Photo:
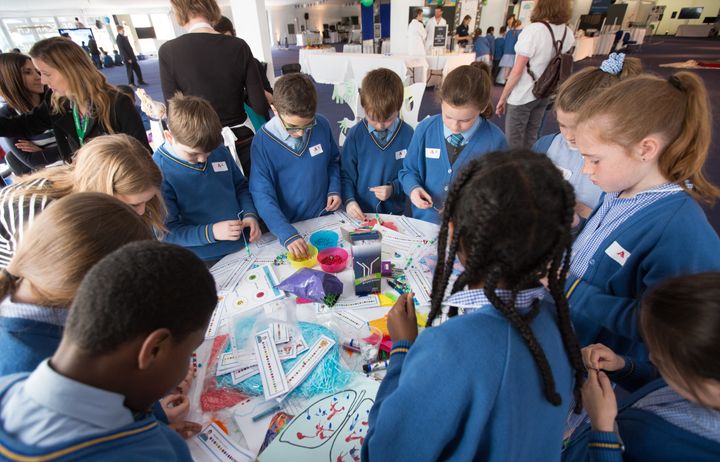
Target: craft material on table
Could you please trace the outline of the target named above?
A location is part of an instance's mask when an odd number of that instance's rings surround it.
[[[210,269],[210,272],[214,277],[218,291],[233,291],[240,283],[245,273],[251,268],[255,261],[255,255],[248,256],[242,252],[237,252],[223,258]]]
[[[277,412],[273,417],[269,425],[268,429],[261,447],[259,452],[262,452],[277,436],[287,425],[291,421],[294,416],[290,414],[283,412]]]
[[[378,295],[372,294],[367,296],[357,297],[350,297],[340,298],[333,307],[327,305],[318,303],[315,304],[315,310],[317,314],[321,314],[345,310],[351,310],[371,308],[375,308],[381,305]]]
[[[270,329],[259,332],[255,335],[255,352],[258,357],[260,373],[265,399],[271,399],[283,395],[289,391],[289,385],[281,363],[273,340]]]
[[[369,412],[373,405],[379,384],[372,380],[360,377],[346,389],[318,399],[307,400],[304,407],[259,456],[259,460],[263,462],[281,461],[310,462],[326,461],[331,462],[359,460],[361,448],[367,433]]]
[[[343,291],[343,284],[336,276],[319,271],[306,268],[300,269],[276,286],[280,289],[289,292],[304,300],[309,300],[318,303],[322,303],[328,306],[332,306],[336,303]]]
[[[365,232],[350,232],[349,236],[352,247],[355,293],[358,296],[362,296],[381,292],[381,277],[380,273],[381,255],[381,241],[382,237],[380,233],[376,231],[369,231]]]
[[[339,235],[335,231],[327,230],[321,230],[317,231],[311,235],[309,240],[312,245],[316,247],[320,251],[329,248],[336,247],[338,243]]]
[[[224,296],[224,306],[226,315],[231,316],[234,314],[247,311],[265,304],[284,298],[286,295],[283,291],[277,288],[278,280],[271,265],[265,265],[246,272],[242,279],[242,284],[238,285],[235,290],[229,293]]]
[[[193,443],[207,456],[213,461],[242,462],[251,462],[256,459],[253,454],[247,450],[235,444],[221,428],[215,423],[211,423],[193,438]]]
[[[315,266],[317,262],[317,256],[318,252],[317,248],[310,244],[307,245],[308,250],[308,254],[307,258],[296,257],[291,253],[287,253],[287,258],[293,268],[299,269],[300,268],[311,268]]]

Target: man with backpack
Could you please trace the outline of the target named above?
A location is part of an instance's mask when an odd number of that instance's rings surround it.
[[[544,113],[560,83],[566,79],[572,71],[572,51],[575,41],[573,32],[567,26],[571,13],[568,2],[564,0],[537,0],[531,18],[531,24],[523,29],[515,46],[516,59],[497,106],[496,112],[499,116],[506,112],[505,132],[510,148],[530,148],[536,141]]]

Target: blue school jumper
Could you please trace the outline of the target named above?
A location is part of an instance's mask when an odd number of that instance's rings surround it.
[[[502,57],[504,53],[504,49],[505,39],[503,35],[495,40],[493,56],[493,60],[495,61],[499,61]]]
[[[369,132],[367,121],[363,120],[351,128],[345,141],[341,159],[341,169],[343,200],[346,205],[353,200],[357,202],[363,212],[374,212],[390,214],[402,214],[405,206],[405,197],[398,176],[400,170],[413,134],[413,129],[407,124],[401,121],[398,127],[384,146]],[[390,199],[380,202],[369,188],[383,185],[392,185],[394,191]]]
[[[720,457],[720,411],[705,409],[684,399],[666,385],[663,379],[658,379],[637,389],[629,385],[626,379],[631,377],[636,383],[640,381],[631,370],[629,376],[618,378],[617,372],[608,375],[624,388],[635,392],[624,400],[619,407],[616,422],[619,433],[593,431],[589,420],[575,430],[563,450],[562,462],[620,462],[624,460],[661,462],[680,461],[706,462],[717,461]]]
[[[565,180],[569,182],[573,187],[575,192],[576,200],[593,210],[598,204],[603,190],[591,182],[589,175],[582,174],[582,170],[584,161],[579,151],[571,148],[561,133],[556,133],[544,136],[537,140],[532,150],[538,153],[546,154],[561,171]]]
[[[640,361],[647,360],[647,351],[641,339],[638,329],[637,310],[640,299],[646,290],[671,277],[720,270],[720,239],[709,223],[701,207],[686,192],[679,192],[664,197],[636,212],[604,239],[590,260],[587,269],[581,277],[569,275],[566,285],[572,319],[581,347],[594,343],[603,343],[618,354],[630,356]],[[585,226],[600,209],[593,212]]]
[[[518,332],[503,315],[491,305],[483,302],[482,290],[457,292],[446,301],[454,306],[458,300],[473,304],[475,310],[469,314],[452,318],[443,324],[424,330],[412,346],[407,342],[395,342],[387,374],[381,384],[369,417],[369,428],[362,450],[362,461],[382,460],[393,461],[479,460],[492,462],[507,461],[559,461],[563,428],[572,393],[572,372],[555,319],[556,311],[548,293],[540,303],[539,311],[530,324],[550,364],[557,391],[562,399],[562,405],[554,406],[546,400],[540,375],[531,353]],[[517,310],[526,315],[530,307],[521,308]]]
[[[476,58],[487,55],[492,55],[492,52],[486,36],[478,36],[474,42],[474,46]]]
[[[413,217],[426,221],[436,223],[440,223],[440,217],[436,209],[442,209],[444,204],[451,181],[470,161],[490,152],[507,149],[507,142],[503,133],[496,125],[483,118],[479,127],[460,153],[455,161],[451,166],[447,150],[442,115],[438,114],[424,120],[418,125],[408,148],[408,152],[398,176],[405,192],[409,197],[414,188],[423,187],[433,199],[433,208],[423,209],[412,206]]]
[[[33,371],[43,360],[53,355],[60,343],[62,336],[63,326],[28,319],[0,316],[0,357],[0,377],[19,372]]]
[[[301,237],[292,223],[317,217],[324,213],[327,203],[327,198],[332,195],[341,196],[339,152],[326,117],[316,115],[317,125],[309,130],[309,135],[305,137],[305,143],[297,153],[263,127],[252,140],[251,156],[253,168],[250,180],[250,190],[261,217],[271,231],[285,247]]]
[[[517,44],[518,37],[521,31],[515,29],[511,29],[506,32],[505,39],[503,47],[503,55],[516,55],[515,48],[514,49],[516,42]]]
[[[44,447],[37,447],[24,444],[6,432],[4,424],[0,420],[0,454],[2,460],[19,461],[52,461],[56,462],[77,461],[100,461],[107,462],[150,461],[161,460],[165,462],[192,462],[192,458],[186,444],[176,432],[160,422],[153,415],[148,415],[137,421],[118,429],[84,438],[78,438],[65,443]],[[0,403],[2,403],[9,388],[26,379],[30,373],[21,373],[2,378],[0,385]]]
[[[490,51],[489,53],[492,59],[493,55],[494,57],[495,47],[495,39],[494,35],[488,34],[487,33],[485,37]]]
[[[168,211],[166,222],[169,232],[164,240],[187,248],[206,261],[216,260],[244,248],[245,240],[241,238],[236,241],[217,241],[213,234],[212,227],[214,223],[227,220],[238,220],[238,214],[242,211],[241,217],[258,217],[248,187],[247,181],[240,171],[228,150],[222,145],[213,150],[204,163],[191,164],[175,156],[171,145],[164,143],[153,153],[153,159],[163,173],[162,192]]]

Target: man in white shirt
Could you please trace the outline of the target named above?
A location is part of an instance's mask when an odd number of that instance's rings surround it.
[[[433,45],[435,30],[436,26],[447,26],[447,22],[442,16],[443,10],[441,6],[437,6],[435,9],[435,13],[434,17],[430,18],[426,24],[426,30],[427,34],[425,44],[426,51],[429,53],[432,49]]]

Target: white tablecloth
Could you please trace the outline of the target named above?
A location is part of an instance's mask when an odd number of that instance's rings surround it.
[[[233,427],[237,421],[246,442],[241,445],[253,454],[257,455],[272,417],[272,413],[256,421],[252,421],[249,414],[243,416],[237,407],[225,411],[224,419],[230,420],[231,416],[235,417],[233,422],[225,422]],[[409,239],[417,238],[431,240],[436,238],[439,229],[436,225],[409,218],[381,214],[382,219],[392,221],[397,224],[401,232],[409,237],[412,233],[407,226],[409,224],[418,234]],[[328,319],[332,314],[317,314],[313,304],[296,304],[293,296],[279,301],[283,306],[282,310],[286,310],[300,321],[317,323]],[[260,266],[267,264],[284,251],[277,240],[265,240],[272,235],[265,235],[261,241],[265,241],[260,249],[255,243],[250,247],[253,255]],[[209,424],[210,414],[202,415],[199,409],[199,401],[203,378],[200,370],[189,392],[190,410],[188,419],[205,425]],[[340,226],[352,227],[349,223],[342,224],[332,215],[295,224],[299,232],[310,234],[321,229],[330,229],[338,232]],[[354,274],[350,263],[347,268],[336,275],[343,283],[343,293],[338,302],[338,306],[345,300],[354,298]],[[386,314],[390,308],[377,306],[365,308],[353,308],[351,312],[364,320],[369,321],[380,318]],[[383,238],[383,259],[396,260],[396,265],[402,267],[407,260],[405,254],[398,258],[391,256],[400,249],[386,243]],[[190,439],[188,443],[195,461],[202,462],[214,460],[201,451],[194,440]],[[296,271],[290,266],[285,264],[280,266],[273,266],[273,270],[281,282]],[[209,346],[213,341],[208,338],[198,350],[198,362],[205,364],[208,358],[202,356],[203,352],[209,353]],[[392,291],[384,279],[381,284],[383,292]],[[428,306],[418,308],[419,312],[428,313]],[[236,432],[229,437],[239,444]],[[243,258],[247,250],[244,249],[236,254]],[[344,248],[350,253],[349,243],[343,242]],[[413,262],[410,267],[418,269],[418,262]],[[259,398],[252,402],[253,406],[264,399]],[[241,284],[253,284],[250,282],[241,282]],[[317,265],[314,269],[321,270]],[[417,294],[419,290],[413,287]]]
[[[678,37],[708,37],[710,30],[715,26],[712,24],[690,24],[686,25],[679,25],[675,35]]]
[[[362,53],[362,45],[356,44],[347,44],[343,45],[343,53]]]
[[[449,72],[462,65],[468,65],[475,61],[475,53],[462,53],[458,54],[454,53],[450,53],[446,54],[426,56],[426,58],[430,70],[441,70],[443,79]]]
[[[647,30],[646,28],[636,27],[638,28],[632,28],[630,31],[631,36],[631,40],[637,42],[638,46],[644,43],[644,40]]]
[[[387,68],[393,71],[404,80],[407,72],[407,66],[404,59],[400,57],[358,53],[340,53],[335,55],[323,54],[308,55],[309,66],[302,70],[314,78],[316,82],[326,84],[335,84],[342,83],[348,80],[354,80],[359,84],[364,76],[371,70],[379,68]]]
[[[575,50],[573,54],[573,61],[579,61],[586,58],[592,57],[599,42],[600,38],[598,37],[581,37],[576,39]]]
[[[299,63],[301,67],[302,72],[310,74],[311,72],[311,64],[308,57],[320,54],[324,54],[335,53],[336,51],[334,47],[325,47],[323,48],[313,48],[309,49],[305,48],[301,48],[299,51]]]

